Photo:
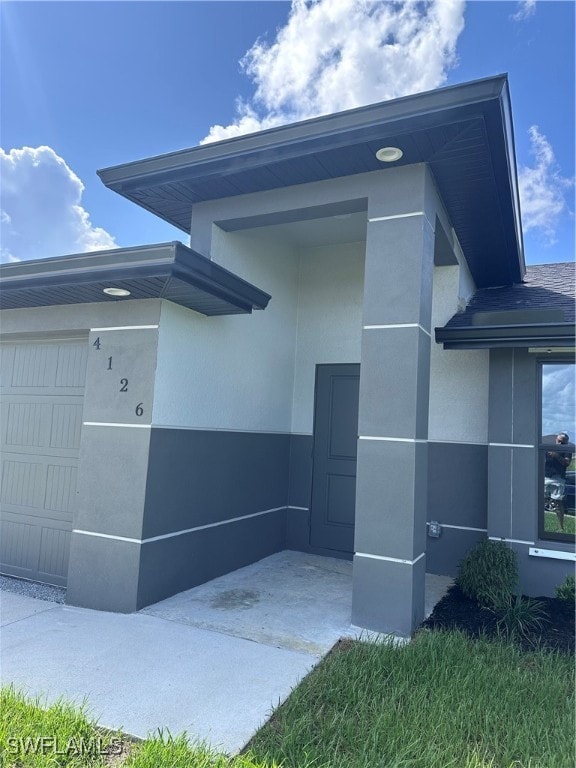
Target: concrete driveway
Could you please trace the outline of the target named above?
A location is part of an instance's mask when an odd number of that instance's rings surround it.
[[[62,605],[0,590],[0,676],[3,683],[12,683],[32,696],[44,696],[49,703],[62,696],[71,701],[87,703],[89,712],[101,725],[143,738],[160,728],[201,740],[224,752],[238,753],[277,706],[341,636],[357,636],[360,630],[350,626],[352,571],[350,562],[293,552],[282,552],[254,564],[163,601],[134,614],[114,614]],[[451,581],[442,577],[427,576],[427,612],[438,601]]]

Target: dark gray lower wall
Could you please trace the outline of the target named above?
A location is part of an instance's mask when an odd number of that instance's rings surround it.
[[[485,532],[463,530],[454,528],[442,527],[440,538],[428,538],[426,550],[426,569],[428,573],[453,577],[457,575],[458,564],[473,547],[480,541],[486,538]]]
[[[249,564],[285,548],[290,448],[290,434],[236,432],[164,428],[152,428],[142,538],[170,537],[142,544],[137,603],[141,607]]]
[[[518,554],[519,578],[519,592],[532,597],[545,596],[555,596],[555,588],[563,583],[567,575],[574,574],[574,561],[544,557],[530,556],[529,551],[529,546],[515,543],[507,543]],[[551,550],[555,548],[555,542],[548,542],[545,546],[540,548],[541,552],[547,548]]]
[[[428,520],[436,520],[445,524],[487,529],[487,479],[488,445],[430,442],[428,453]]]
[[[282,510],[152,542],[144,543],[141,548],[140,572],[137,603],[140,608],[255,562],[284,548],[286,520],[286,509]]]
[[[184,429],[152,428],[142,538],[148,538],[286,506],[288,494],[288,477],[290,438],[288,434],[253,433]]]
[[[428,504],[427,521],[438,521],[442,526],[440,538],[427,537],[426,554],[426,567],[428,572],[442,575],[455,576],[458,563],[479,540],[486,537],[487,521],[487,497],[488,445],[430,442],[428,453]],[[462,530],[468,528],[480,530]]]
[[[313,435],[296,435],[290,435],[290,460],[289,471],[288,504],[286,535],[286,548],[301,551],[309,551],[310,529],[310,507],[311,501],[313,460],[312,462],[313,440]]]

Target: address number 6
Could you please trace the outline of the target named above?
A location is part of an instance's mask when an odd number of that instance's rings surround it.
[[[143,415],[144,411],[142,405],[143,407],[143,403],[142,402],[138,404],[135,409],[135,414],[140,417],[141,416]]]

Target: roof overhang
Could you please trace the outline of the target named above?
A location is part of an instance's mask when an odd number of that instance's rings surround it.
[[[131,163],[99,170],[99,176],[107,187],[189,233],[192,206],[200,202],[379,170],[387,173],[374,154],[384,145],[399,146],[405,154],[393,167],[426,162],[431,169],[478,288],[520,282],[525,274],[511,108],[507,77],[502,75],[397,99]]]
[[[435,338],[437,343],[442,343],[445,349],[471,349],[509,347],[573,347],[576,343],[575,327],[573,323],[544,323],[542,324],[494,325],[487,326],[439,327],[435,328]]]
[[[11,263],[0,266],[0,309],[158,298],[165,299],[206,315],[219,315],[249,313],[254,309],[264,309],[270,299],[269,295],[220,266],[178,242],[94,252],[49,259]],[[121,298],[104,293],[104,289],[111,287],[129,291],[129,296]]]

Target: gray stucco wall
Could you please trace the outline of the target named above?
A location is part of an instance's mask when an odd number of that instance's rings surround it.
[[[140,562],[140,552],[156,359],[157,333],[161,304],[159,300],[120,300],[91,304],[2,311],[2,332],[4,340],[56,338],[72,335],[84,338],[88,351],[78,471],[76,502],[74,506],[68,575],[68,603],[117,611],[131,611],[136,607]]]
[[[286,434],[252,433],[209,430],[154,428],[151,434],[142,539],[142,556],[138,594],[139,605],[144,605],[196,585],[284,549],[290,439]]]
[[[428,504],[427,521],[438,521],[441,526],[440,538],[427,538],[426,552],[427,572],[451,576],[456,576],[458,563],[475,544],[487,535],[487,471],[488,449],[487,445],[435,442],[429,443],[428,468]]]
[[[504,541],[518,553],[520,570],[520,590],[527,595],[553,595],[555,587],[570,573],[574,573],[574,560],[561,559],[563,554],[575,551],[571,543],[539,539],[538,531],[538,460],[539,414],[538,361],[546,358],[545,354],[532,353],[525,349],[495,349],[490,352],[490,387],[488,477],[488,537]],[[531,548],[538,549],[539,557],[529,553]]]

